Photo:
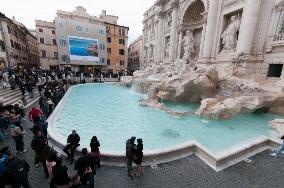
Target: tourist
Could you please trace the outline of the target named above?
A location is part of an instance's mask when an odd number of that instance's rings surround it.
[[[3,78],[2,85],[3,89],[6,89],[7,88],[7,84],[5,80]]]
[[[90,184],[89,185],[85,185],[81,184],[81,181],[80,176],[76,175],[72,177],[71,180],[72,185],[71,188],[93,188],[94,186]]]
[[[99,141],[98,141],[96,136],[93,136],[90,143],[91,153],[95,160],[97,165],[98,165],[98,168],[100,168],[100,153],[99,149],[100,145]]]
[[[77,134],[75,130],[74,131],[73,129],[72,134],[69,135],[67,140],[67,144],[65,148],[62,150],[67,154],[68,158],[66,159],[71,159],[71,164],[73,163],[74,157],[74,153],[76,149],[80,144],[79,145],[80,139],[80,138],[78,134]],[[68,150],[71,149],[71,155]]]
[[[281,138],[283,141],[281,145],[277,150],[278,151],[273,152],[275,153],[270,154],[271,156],[278,157],[282,154],[282,151],[284,151],[284,136],[281,137]]]
[[[43,112],[39,109],[38,109],[35,107],[33,107],[31,111],[30,111],[28,116],[29,116],[30,121],[34,121],[32,122],[36,123],[40,121],[40,116],[44,115],[43,114]]]
[[[20,82],[19,88],[20,88],[22,95],[23,96],[25,96],[25,84],[22,82]]]
[[[142,139],[137,139],[137,145],[134,149],[133,154],[134,154],[133,158],[135,163],[136,163],[137,166],[135,176],[139,177],[140,175],[141,177],[142,171],[142,167],[143,151],[143,143]]]
[[[35,152],[35,158],[34,162],[36,168],[37,166],[38,168],[39,162],[41,162],[40,157],[47,141],[46,137],[42,135],[42,132],[41,131],[37,131],[36,133],[35,131],[35,135],[31,143],[31,147]]]
[[[7,168],[4,175],[6,180],[5,184],[13,186],[11,187],[14,188],[19,188],[22,186],[25,188],[30,188],[30,186],[28,178],[28,174],[30,166],[29,165],[25,160],[16,158],[14,158],[16,157],[12,154],[9,155],[9,160],[7,166]]]
[[[11,124],[11,135],[14,140],[16,145],[16,149],[18,153],[23,153],[27,151],[27,150],[24,149],[23,133],[23,132],[20,127],[16,126],[15,124]]]
[[[46,161],[46,166],[48,171],[49,177],[53,177],[52,170],[52,168],[56,165],[57,157],[57,153],[55,152],[50,152],[47,160]]]
[[[1,148],[0,153],[0,188],[5,188],[5,181],[6,181],[4,176],[4,172],[6,171],[8,161],[10,153],[9,148],[9,146],[3,146],[5,147]]]
[[[132,161],[134,144],[136,137],[132,136],[134,137],[132,137],[126,141],[126,151],[127,165],[127,169],[128,177],[132,179],[133,178],[131,174],[132,166]]]
[[[15,90],[15,83],[16,85],[15,80],[12,76],[9,80],[10,86],[11,86],[11,90]]]
[[[50,184],[52,185],[49,187],[62,188],[70,188],[69,183],[68,168],[64,165],[62,163],[63,161],[61,157],[58,157],[56,163],[56,164],[52,169],[52,170],[53,177]]]
[[[40,161],[42,163],[44,171],[46,178],[50,177],[49,176],[49,173],[46,165],[46,161],[48,158],[50,154],[50,151],[46,137],[42,136],[41,135],[39,139],[38,139],[40,143],[39,144],[40,146],[38,148],[39,151],[36,152],[38,152],[37,157],[38,157],[38,161]]]
[[[77,175],[79,175],[81,180],[81,183],[84,185],[86,185],[90,183],[94,177],[95,171],[95,160],[92,156],[88,154],[87,148],[83,148],[81,153],[82,153],[83,156],[78,159],[78,160],[75,164],[75,168],[73,169],[77,170]],[[88,172],[88,173],[86,172],[87,170]]]
[[[42,132],[43,134],[47,139],[47,135],[48,123],[45,117],[42,117],[40,121]]]
[[[6,127],[5,122],[6,121],[2,114],[0,114],[0,141],[4,141],[5,139],[5,131]]]

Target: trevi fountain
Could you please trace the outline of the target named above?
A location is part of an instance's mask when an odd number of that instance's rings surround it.
[[[148,98],[140,103],[154,108],[165,109],[162,101],[167,101],[187,103],[200,103],[200,107],[194,114],[209,119],[228,119],[240,114],[260,111],[284,115],[284,81],[281,76],[284,59],[284,38],[282,38],[284,31],[284,1],[278,0],[176,0],[158,0],[144,15],[143,25],[144,24],[143,34],[144,39],[143,62],[140,70],[136,71],[132,77],[124,77],[121,82],[128,87],[134,85],[141,92],[148,94]],[[183,114],[171,112],[175,115]]]

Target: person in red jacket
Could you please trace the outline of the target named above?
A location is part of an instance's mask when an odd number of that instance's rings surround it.
[[[39,109],[38,109],[35,107],[33,107],[31,111],[29,113],[29,117],[30,121],[33,121],[35,123],[40,121],[40,116],[44,115],[43,114],[43,112]]]

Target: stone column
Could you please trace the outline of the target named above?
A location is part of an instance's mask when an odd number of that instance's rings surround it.
[[[181,57],[182,43],[182,41],[183,37],[182,39],[183,31],[181,30],[179,31],[179,35],[178,48],[177,59],[180,59]]]
[[[163,47],[162,49],[163,43],[163,22],[164,12],[160,12],[158,15],[158,38],[157,53],[157,60],[159,63],[163,60],[162,56],[163,52]]]
[[[176,33],[177,33],[176,29],[177,25],[178,9],[179,0],[174,0],[176,1],[173,1],[171,5],[172,7],[172,21],[171,25],[170,40],[169,58],[170,61],[174,61],[175,59],[175,55],[176,39]]]
[[[255,33],[260,9],[261,1],[259,0],[248,0],[250,1],[246,1],[246,5],[242,17],[240,32],[239,37],[237,48],[237,52],[239,53],[243,52],[247,54],[251,54],[251,51]]]
[[[210,4],[208,13],[206,29],[203,49],[200,49],[200,51],[203,51],[203,57],[206,58],[210,58],[212,55],[212,51],[214,40],[216,28],[216,26],[218,19],[217,19],[220,0],[214,0],[210,1]]]

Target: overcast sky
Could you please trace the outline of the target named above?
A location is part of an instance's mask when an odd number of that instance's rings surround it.
[[[99,16],[102,9],[106,10],[108,14],[115,15],[119,17],[118,24],[129,27],[129,42],[131,42],[137,38],[138,36],[142,34],[142,25],[143,13],[157,0],[5,0],[1,0],[0,11],[8,17],[12,18],[14,15],[16,19],[22,23],[28,28],[35,29],[35,19],[47,21],[53,21],[56,14],[56,10],[73,11],[76,6],[80,5],[86,8],[88,14],[95,16]]]

